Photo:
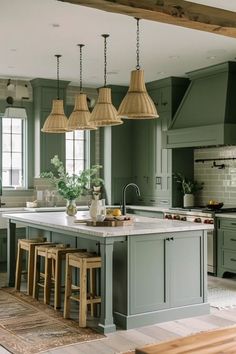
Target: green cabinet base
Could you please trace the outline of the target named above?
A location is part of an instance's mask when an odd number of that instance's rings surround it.
[[[127,330],[153,324],[158,323],[175,320],[183,318],[199,316],[204,315],[210,313],[210,305],[207,303],[200,304],[192,305],[175,308],[161,310],[133,315],[126,315],[116,312],[114,314],[114,318],[116,325]]]

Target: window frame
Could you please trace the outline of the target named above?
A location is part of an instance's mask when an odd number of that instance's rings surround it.
[[[3,126],[2,128],[3,119],[20,119],[22,122],[22,129],[21,133],[22,139],[21,145],[22,149],[22,184],[17,185],[22,189],[26,189],[27,183],[28,183],[27,166],[27,118],[20,117],[18,118],[16,117],[12,118],[4,117],[4,113],[1,113],[0,116],[0,157],[1,155],[0,164],[0,176],[2,180],[3,164],[2,165],[3,150]],[[14,185],[8,185],[6,186],[2,186],[2,189],[9,190],[14,190],[16,186]],[[11,138],[12,136],[12,131],[11,133]],[[11,149],[11,153],[12,155],[12,151]]]
[[[75,135],[76,131],[73,131],[68,133],[73,133],[73,139],[67,139],[66,136],[67,132],[65,135],[65,167],[67,164],[67,160],[73,160],[73,174],[78,174],[82,171],[75,171],[75,161],[80,159],[75,159],[75,144],[76,140],[81,140],[79,139],[75,139]],[[89,167],[90,163],[90,132],[85,130],[86,131],[83,131],[84,136],[83,141],[83,169],[85,169]],[[73,140],[73,159],[69,158],[67,158],[67,154],[66,143],[67,140]],[[71,173],[71,171],[68,172]]]

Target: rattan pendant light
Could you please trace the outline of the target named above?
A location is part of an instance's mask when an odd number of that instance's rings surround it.
[[[52,110],[50,114],[44,123],[43,127],[40,131],[47,133],[64,133],[68,131],[67,128],[67,124],[68,120],[66,116],[65,115],[63,105],[63,100],[60,100],[59,95],[59,59],[62,55],[54,55],[57,59],[57,99],[53,101],[52,106]]]
[[[117,111],[113,105],[112,103],[111,96],[111,88],[106,87],[107,65],[107,59],[106,55],[107,49],[107,38],[110,36],[107,34],[103,34],[102,36],[104,39],[104,87],[100,88],[99,89],[99,93],[97,102],[92,112],[91,117],[91,121],[96,127],[109,126],[118,125],[123,123],[121,119],[117,116]]]
[[[98,129],[90,122],[91,118],[91,114],[88,108],[87,102],[87,98],[86,94],[82,92],[82,48],[85,46],[82,44],[77,44],[80,48],[80,93],[75,98],[75,104],[74,109],[69,118],[68,123],[68,130],[93,130]]]
[[[159,117],[155,105],[150,97],[147,92],[144,79],[144,71],[140,69],[139,58],[139,20],[140,19],[136,18],[137,24],[137,41],[136,47],[137,61],[136,70],[131,71],[131,77],[129,89],[126,95],[122,101],[118,110],[118,116],[122,118],[131,119],[151,119]]]

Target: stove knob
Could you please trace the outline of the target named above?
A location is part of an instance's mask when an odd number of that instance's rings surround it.
[[[174,221],[175,220],[179,220],[180,218],[181,217],[177,214],[173,216]]]
[[[197,217],[199,218],[195,218],[194,221],[194,222],[199,223],[201,223],[201,218]]]
[[[210,218],[209,223],[210,224],[214,224],[214,220],[211,220]]]
[[[183,221],[187,221],[187,219],[184,215],[183,218],[182,216],[180,220]]]

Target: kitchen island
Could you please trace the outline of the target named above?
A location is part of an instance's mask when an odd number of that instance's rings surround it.
[[[68,243],[73,247],[86,248],[90,251],[97,251],[102,256],[101,283],[101,293],[102,301],[99,328],[102,332],[107,333],[115,331],[117,325],[126,329],[186,317],[209,313],[209,305],[207,301],[207,262],[206,257],[207,229],[212,229],[212,225],[149,218],[137,216],[133,225],[124,227],[96,227],[75,223],[75,217],[69,217],[63,212],[55,212],[45,213],[4,214],[8,221],[8,280],[9,286],[14,286],[16,245],[15,239],[16,223],[22,223],[27,226],[26,238],[33,238],[39,236],[45,236],[50,241]],[[80,212],[76,214],[77,219],[88,218],[88,212]]]

